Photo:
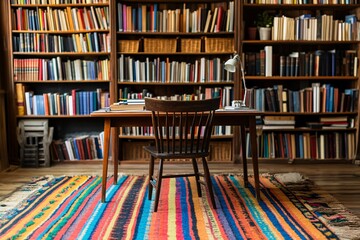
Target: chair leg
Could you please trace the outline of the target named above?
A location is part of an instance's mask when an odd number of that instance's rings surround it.
[[[201,197],[202,196],[200,182],[200,178],[199,173],[198,166],[197,162],[195,158],[193,158],[192,161],[194,171],[196,180],[197,191],[198,193],[198,197]]]
[[[149,175],[148,192],[148,200],[151,200],[152,199],[153,185],[152,185],[154,170],[154,165],[155,159],[152,155],[149,163]]]
[[[160,159],[158,173],[157,181],[156,186],[156,195],[155,199],[154,212],[157,212],[158,206],[160,195],[162,179],[163,165],[163,159]]]
[[[202,160],[202,162],[204,170],[204,175],[206,183],[207,188],[209,193],[211,202],[214,209],[216,209],[216,205],[214,197],[213,189],[208,166],[207,161],[205,157],[203,157]]]

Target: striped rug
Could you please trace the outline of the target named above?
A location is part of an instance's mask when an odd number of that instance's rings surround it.
[[[0,201],[0,239],[191,239],[350,239],[360,235],[358,219],[343,209],[332,199],[337,208],[333,209],[328,201],[330,196],[323,196],[311,191],[309,181],[303,180],[301,184],[289,184],[282,178],[270,174],[261,176],[261,203],[255,200],[252,178],[250,178],[251,187],[244,188],[242,176],[218,175],[212,177],[218,209],[212,209],[206,193],[202,198],[198,198],[194,178],[164,179],[158,213],[152,213],[153,201],[147,200],[146,176],[119,176],[118,185],[113,185],[113,177],[108,178],[107,203],[100,203],[101,178],[93,176],[81,176],[43,177],[24,187],[9,198]],[[24,200],[12,207],[17,197]]]

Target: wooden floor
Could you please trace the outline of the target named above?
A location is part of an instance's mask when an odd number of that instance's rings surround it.
[[[298,172],[312,180],[322,189],[333,195],[349,209],[353,213],[360,217],[360,167],[355,165],[349,164],[280,164],[260,163],[260,173]],[[0,199],[9,194],[23,184],[29,182],[32,177],[47,175],[53,175],[57,176],[64,175],[101,175],[102,167],[100,162],[95,164],[60,164],[47,168],[36,168],[38,169],[12,167],[0,173]],[[222,164],[210,163],[210,170],[212,174],[219,173],[241,173],[242,169],[241,164],[232,164],[228,163]],[[121,164],[119,168],[119,172],[130,174],[147,174],[147,165],[143,164]],[[186,170],[191,168],[190,164],[167,164],[164,170],[171,171]],[[112,169],[110,166],[108,174],[112,174]],[[249,165],[250,174],[253,166]]]

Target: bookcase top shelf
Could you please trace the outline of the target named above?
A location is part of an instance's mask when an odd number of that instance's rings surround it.
[[[270,77],[260,76],[246,76],[246,79],[254,81],[268,81],[271,79],[272,81],[279,80],[293,81],[306,80],[326,81],[336,81],[340,80],[345,81],[357,81],[358,79],[357,77],[347,76],[299,76],[295,77],[287,76],[274,76]]]
[[[181,37],[185,36],[187,37],[192,36],[196,37],[197,36],[228,36],[230,37],[234,35],[236,33],[232,32],[223,31],[219,32],[138,32],[130,31],[128,32],[117,32],[118,35],[125,36],[131,35],[138,36],[172,36]]]
[[[251,8],[255,10],[258,10],[259,8],[264,9],[312,9],[310,10],[317,9],[330,9],[334,11],[340,10],[344,10],[353,9],[359,7],[360,7],[360,4],[246,4],[246,3],[242,6],[245,8]]]
[[[302,45],[343,45],[356,44],[360,43],[360,41],[325,41],[317,40],[319,41],[307,40],[243,40],[242,42],[243,44],[266,45],[281,45],[285,44]]]
[[[201,85],[232,85],[235,83],[232,81],[226,81],[216,82],[212,82],[206,81],[208,82],[171,82],[167,83],[157,82],[118,82],[119,85],[157,85],[161,84],[164,86],[175,86],[192,85],[198,86]]]
[[[265,116],[300,116],[298,117],[305,116],[303,117],[310,116],[332,116],[343,116],[352,115],[356,115],[359,113],[355,112],[315,112],[268,112],[266,111],[262,113]]]
[[[56,56],[70,56],[74,57],[81,56],[108,56],[111,54],[108,52],[89,52],[85,53],[81,52],[13,52],[13,55],[16,56],[47,56],[51,57]]]
[[[89,6],[98,7],[109,6],[109,3],[79,3],[77,4],[11,4],[11,7],[22,7],[31,8],[46,7],[57,8],[76,7],[91,7]]]
[[[95,32],[102,33],[108,33],[111,31],[108,29],[91,29],[89,30],[83,30],[65,31],[56,31],[38,30],[12,30],[13,35],[14,34],[19,33],[31,33],[48,34],[63,35],[81,33],[91,33]]]
[[[200,56],[223,55],[231,55],[235,52],[232,51],[230,52],[196,52],[192,53],[188,52],[168,52],[164,53],[154,52],[135,52],[137,53],[129,52],[118,52],[119,56],[120,54],[129,55],[133,55],[152,56],[154,55],[159,56],[183,56],[187,55],[196,56]]]
[[[356,131],[356,128],[338,128],[320,129],[313,129],[305,127],[299,127],[301,128],[289,129],[284,128],[278,129],[262,129],[262,131],[267,132],[313,132],[311,133],[318,132],[335,132],[333,131],[340,132],[351,132]]]
[[[100,83],[108,83],[111,81],[109,80],[38,80],[36,81],[14,81],[14,83],[18,83],[35,84],[69,84],[73,83],[80,84],[84,84],[95,83],[93,84]]]
[[[90,115],[25,115],[21,116],[15,116],[19,119],[52,119],[59,119],[57,118],[65,119],[82,118],[90,118]]]

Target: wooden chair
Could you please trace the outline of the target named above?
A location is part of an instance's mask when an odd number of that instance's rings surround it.
[[[151,158],[149,164],[149,190],[148,197],[151,201],[153,188],[155,188],[156,192],[154,210],[156,212],[158,207],[162,178],[187,177],[194,176],[196,179],[198,196],[201,197],[201,184],[205,185],[209,193],[212,205],[214,209],[216,208],[210,175],[206,157],[209,156],[209,147],[212,131],[212,126],[215,110],[219,108],[220,98],[195,101],[177,101],[161,100],[150,98],[145,98],[145,106],[146,110],[152,111],[152,121],[155,140],[155,145],[145,146],[144,149],[151,154]],[[191,159],[193,167],[194,173],[186,174],[183,173],[163,175],[163,162],[168,159]],[[198,171],[197,158],[201,158],[204,171],[202,174]],[[159,159],[157,175],[154,174],[155,159]]]

